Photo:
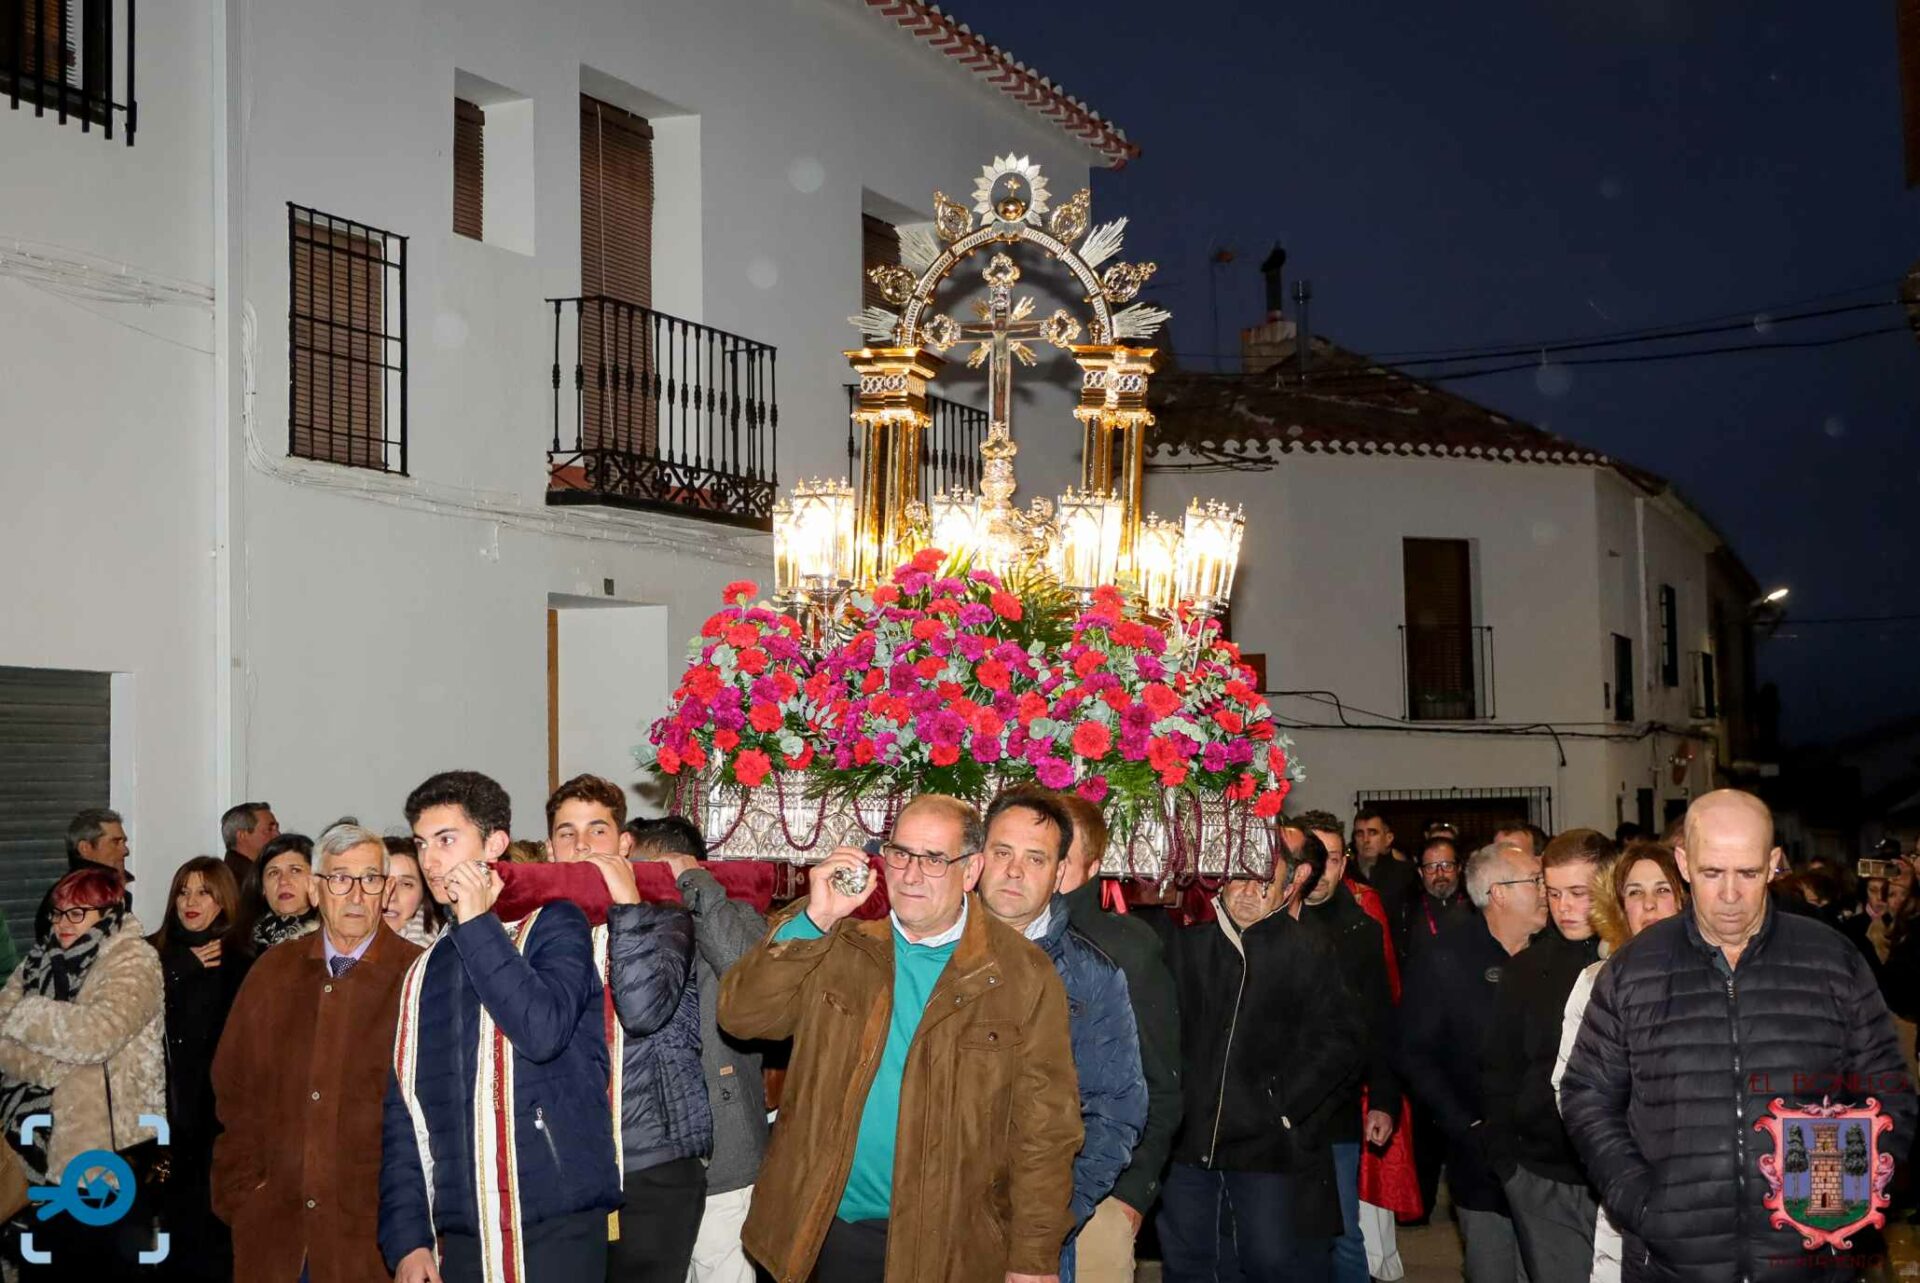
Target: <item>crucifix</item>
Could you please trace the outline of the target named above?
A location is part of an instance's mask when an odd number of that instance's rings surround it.
[[[1001,558],[1009,558],[1016,547],[1031,547],[1049,529],[1053,506],[1043,498],[1035,501],[1029,513],[1015,512],[1010,503],[1016,486],[1012,461],[1018,450],[1010,433],[1012,370],[1014,359],[1032,367],[1038,359],[1025,339],[1043,336],[1046,327],[1030,318],[1036,304],[1030,296],[1013,301],[1012,289],[1022,273],[1005,252],[993,254],[983,273],[990,290],[987,301],[975,305],[975,314],[986,324],[959,328],[960,339],[976,345],[967,363],[970,368],[988,367],[988,434],[980,449],[982,458],[980,519],[986,544]]]

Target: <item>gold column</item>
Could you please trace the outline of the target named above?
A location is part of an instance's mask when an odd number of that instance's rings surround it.
[[[926,348],[863,348],[844,352],[858,379],[858,397],[853,417],[863,430],[863,450],[856,523],[860,582],[871,585],[890,572],[901,558],[907,504],[920,499],[919,470],[922,434],[932,421],[927,409],[927,389],[944,365],[944,360]]]
[[[1144,465],[1147,430],[1155,421],[1146,404],[1148,381],[1156,362],[1157,349],[1099,345],[1075,345],[1072,350],[1083,371],[1082,396],[1074,415],[1082,422],[1087,449],[1083,462],[1083,488],[1119,495],[1123,505],[1121,565],[1130,565],[1135,536],[1144,518]]]

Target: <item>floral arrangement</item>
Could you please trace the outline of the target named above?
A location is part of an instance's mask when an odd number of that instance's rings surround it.
[[[1085,608],[1043,576],[1013,581],[952,562],[939,550],[924,550],[870,593],[853,596],[834,643],[809,659],[798,619],[750,602],[756,586],[736,581],[722,590],[726,606],[708,620],[690,648],[690,663],[666,716],[654,724],[639,760],[667,776],[698,775],[710,782],[757,790],[777,771],[796,773],[809,796],[938,791],[980,800],[999,787],[1026,782],[1075,791],[1103,806],[1118,833],[1164,813],[1170,798],[1183,794],[1241,800],[1260,818],[1277,815],[1300,772],[1248,668],[1213,624],[1179,620],[1171,627],[1131,614],[1118,588],[1098,588]]]

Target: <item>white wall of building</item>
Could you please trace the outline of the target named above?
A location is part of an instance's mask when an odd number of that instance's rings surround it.
[[[6,377],[0,395],[0,501],[6,550],[0,566],[0,664],[113,672],[114,801],[130,823],[139,914],[156,923],[172,869],[190,855],[218,851],[214,762],[215,592],[213,308],[211,6],[201,0],[149,10],[139,32],[139,126],[135,146],[54,119],[0,108],[0,148],[8,175],[0,187],[0,345]],[[108,302],[97,287],[103,279],[152,301]]]
[[[1684,784],[1671,783],[1668,758],[1689,742],[1672,734],[1621,742],[1603,737],[1637,730],[1612,724],[1602,695],[1611,675],[1613,631],[1634,638],[1637,682],[1645,687],[1648,646],[1642,636],[1635,499],[1643,498],[1650,585],[1672,581],[1679,593],[1683,650],[1704,648],[1706,555],[1717,541],[1672,499],[1651,500],[1607,468],[1307,451],[1278,454],[1267,470],[1198,472],[1162,467],[1149,474],[1149,506],[1176,513],[1194,496],[1244,505],[1248,526],[1234,593],[1233,632],[1243,650],[1265,654],[1271,701],[1292,732],[1308,777],[1288,806],[1349,813],[1360,791],[1551,788],[1555,826],[1591,825],[1610,831],[1621,816],[1632,819],[1636,788],[1657,786],[1657,802],[1703,788],[1711,777],[1703,744]],[[1399,626],[1404,622],[1403,543],[1407,537],[1471,541],[1477,625],[1492,628],[1495,718],[1473,723],[1407,723]],[[1679,692],[1637,690],[1636,717],[1687,724],[1685,681]]]

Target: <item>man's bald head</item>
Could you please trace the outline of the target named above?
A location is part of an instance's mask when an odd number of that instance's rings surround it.
[[[1761,850],[1770,850],[1774,844],[1774,828],[1770,809],[1757,797],[1739,789],[1721,789],[1704,794],[1691,804],[1686,813],[1682,836],[1682,847],[1689,850],[1701,844],[1703,834],[1709,832],[1743,842],[1750,841]]]

